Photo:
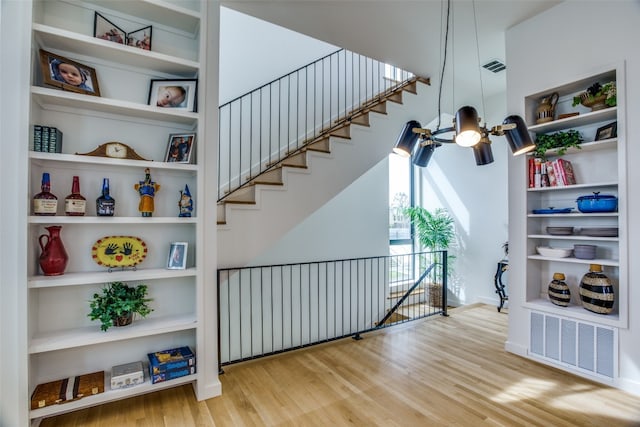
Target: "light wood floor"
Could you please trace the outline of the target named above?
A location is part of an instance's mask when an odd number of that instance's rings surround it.
[[[496,307],[480,305],[452,311],[448,318],[438,316],[365,335],[362,341],[347,339],[273,357],[228,367],[221,377],[223,396],[197,403],[190,385],[43,420],[41,426],[135,427],[228,426],[563,426],[640,426],[640,398],[518,357],[503,350],[506,337],[507,313],[497,313]]]

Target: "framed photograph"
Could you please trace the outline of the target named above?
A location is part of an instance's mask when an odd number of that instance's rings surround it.
[[[113,42],[121,44],[125,44],[127,37],[126,33],[121,29],[106,18],[97,12],[95,12],[94,19],[94,37]]]
[[[188,244],[187,242],[171,242],[167,263],[167,269],[186,269],[186,265]]]
[[[158,80],[153,79],[150,84],[148,104],[154,106],[161,108],[169,108],[188,111],[194,111],[197,91],[197,79]]]
[[[131,32],[126,35],[126,45],[136,47],[145,50],[151,50],[152,32],[152,28],[153,27],[150,26]]]
[[[613,122],[597,129],[596,135],[595,137],[595,141],[613,138],[617,137],[617,122]]]
[[[95,69],[85,65],[44,50],[40,50],[40,61],[44,84],[64,90],[96,96],[100,96],[99,87]]]
[[[181,133],[179,134],[170,134],[165,158],[165,162],[186,163],[191,163],[192,157],[196,140],[196,133]]]

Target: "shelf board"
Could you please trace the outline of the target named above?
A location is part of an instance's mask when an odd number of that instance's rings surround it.
[[[170,27],[176,28],[192,34],[196,34],[200,26],[200,12],[173,4],[162,0],[145,0],[133,1],[111,0],[86,0],[87,2],[96,4],[127,15],[143,17],[148,20]]]
[[[46,288],[68,286],[75,286],[106,283],[116,281],[136,281],[166,279],[188,277],[193,277],[197,275],[197,268],[190,268],[182,270],[178,270],[159,268],[161,269],[115,270],[111,272],[104,270],[93,272],[67,273],[57,276],[48,276],[40,275],[28,277],[28,288]]]
[[[36,39],[40,47],[46,50],[56,49],[70,52],[81,55],[100,58],[102,60],[120,64],[127,66],[151,70],[183,77],[190,78],[197,76],[200,66],[198,62],[192,61],[134,47],[128,46],[46,25],[34,23],[32,27]]]
[[[43,108],[48,109],[55,109],[55,107],[64,107],[73,108],[82,111],[93,111],[117,115],[129,118],[134,118],[145,119],[182,124],[191,126],[195,128],[198,118],[197,113],[180,110],[162,108],[125,101],[69,92],[61,90],[37,86],[32,86],[31,89],[32,98]]]
[[[599,187],[616,187],[619,183],[616,181],[605,181],[607,182],[586,183],[563,186],[544,187],[528,188],[527,189],[528,192],[545,192],[554,191],[571,190],[584,188]]]
[[[574,212],[576,213],[558,214],[535,214],[531,213],[527,214],[527,217],[534,218],[573,218],[596,217],[619,217],[619,212],[595,213],[584,213]]]
[[[526,237],[533,239],[543,239],[566,240],[575,240],[598,241],[605,241],[618,242],[620,237],[600,237],[581,235],[561,235],[539,234],[531,234]]]
[[[98,322],[91,326],[37,334],[30,340],[29,353],[34,354],[91,345],[125,340],[193,329],[197,327],[196,315],[192,314],[170,316],[147,319],[135,320],[133,324],[125,327],[112,327],[106,332],[102,331]]]
[[[524,302],[524,307],[533,310],[540,311],[566,317],[614,327],[625,327],[622,322],[618,313],[614,312],[607,315],[601,314],[593,313],[585,309],[580,305],[571,305],[567,307],[556,306],[548,300],[540,298],[530,301]]]
[[[72,154],[53,153],[33,151],[29,151],[29,158],[35,161],[45,161],[48,165],[52,162],[58,162],[62,164],[73,164],[102,165],[107,167],[112,171],[114,167],[133,168],[149,168],[158,170],[175,171],[181,173],[187,173],[194,176],[198,170],[198,165],[192,164],[163,162],[165,161],[141,160],[117,159],[103,157]]]
[[[529,255],[527,258],[531,260],[551,261],[558,262],[566,263],[585,264],[587,265],[592,264],[601,264],[599,265],[618,267],[620,263],[616,260],[608,259],[593,259],[589,260],[570,257],[561,258],[555,257],[548,257],[540,255]]]
[[[109,402],[170,388],[193,382],[197,380],[197,374],[190,375],[163,382],[152,384],[148,379],[142,384],[136,386],[123,389],[111,390],[109,386],[110,384],[110,374],[105,370],[105,392],[92,396],[88,396],[78,400],[58,405],[54,405],[30,411],[30,418],[34,419],[52,416]],[[146,373],[145,378],[149,375]]]
[[[616,120],[617,116],[617,106],[586,113],[546,123],[533,125],[529,126],[528,129],[530,132],[541,133],[545,133],[572,128],[608,120]]]
[[[123,217],[115,216],[111,217],[95,216],[71,216],[55,215],[53,216],[28,216],[28,223],[35,224],[124,224],[144,224],[148,225],[167,224],[194,224],[198,221],[196,217],[144,217],[140,216],[130,217]]]

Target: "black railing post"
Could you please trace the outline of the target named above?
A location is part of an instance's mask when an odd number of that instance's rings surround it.
[[[442,263],[443,267],[442,278],[443,276],[442,299],[442,316],[448,317],[447,308],[447,298],[448,268],[448,251],[444,250],[442,255],[443,261]]]

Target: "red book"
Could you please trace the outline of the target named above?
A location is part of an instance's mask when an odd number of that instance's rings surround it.
[[[576,182],[575,174],[571,162],[560,158],[558,161],[561,167],[563,174],[563,180],[566,185],[574,185],[578,182]]]
[[[534,158],[530,157],[528,162],[529,168],[528,173],[529,171],[529,188],[534,188],[534,177],[535,171]]]

